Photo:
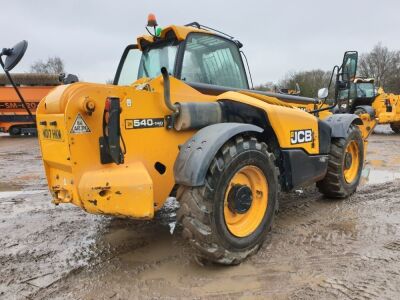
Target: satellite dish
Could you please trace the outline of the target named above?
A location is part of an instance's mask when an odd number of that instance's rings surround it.
[[[11,71],[20,61],[24,55],[26,51],[28,44],[28,43],[25,39],[17,44],[13,47],[8,49],[3,49],[2,54],[7,56],[4,63],[4,70],[7,71]]]

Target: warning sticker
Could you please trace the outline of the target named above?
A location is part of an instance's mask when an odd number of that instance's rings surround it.
[[[74,123],[71,129],[70,133],[76,134],[89,133],[91,132],[89,127],[86,123],[83,118],[80,114],[78,114]]]

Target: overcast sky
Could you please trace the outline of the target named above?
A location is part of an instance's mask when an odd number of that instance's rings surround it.
[[[171,24],[180,25],[195,21],[223,31],[234,36],[242,42],[249,61],[255,83],[260,83],[279,80],[289,72],[317,68],[330,70],[335,64],[339,64],[345,50],[369,51],[378,41],[392,49],[400,49],[400,27],[399,23],[400,1],[396,0],[346,0],[314,1],[308,0],[276,1],[234,0],[224,1],[210,0],[184,1],[172,0],[155,1],[147,0],[141,1],[69,0],[65,1],[51,0],[24,1],[20,0],[0,0],[3,15],[0,19],[0,47],[10,47],[22,39],[28,40],[29,46],[26,54],[19,66],[12,72],[29,71],[29,67],[34,61],[52,56],[59,56],[64,60],[67,72],[76,74],[86,81],[103,82],[113,78],[120,57],[125,46],[136,42],[136,36],[143,34],[148,13],[155,13],[160,26],[164,27]]]

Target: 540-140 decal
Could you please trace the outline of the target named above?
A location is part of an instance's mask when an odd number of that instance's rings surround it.
[[[128,129],[136,129],[151,128],[155,128],[164,127],[165,122],[163,118],[145,118],[141,119],[125,119],[125,128]]]

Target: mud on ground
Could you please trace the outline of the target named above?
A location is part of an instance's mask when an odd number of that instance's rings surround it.
[[[400,136],[391,135],[389,129],[382,127],[370,139],[367,164],[364,171],[364,184],[355,195],[345,201],[328,201],[311,188],[284,195],[280,201],[280,212],[268,240],[258,253],[239,266],[233,267],[209,266],[201,267],[191,260],[191,249],[180,236],[179,228],[171,235],[170,231],[175,217],[176,204],[172,200],[154,221],[137,221],[90,215],[71,205],[53,206],[47,191],[36,139],[0,136],[0,299],[76,299],[197,298],[323,299],[398,299],[400,295],[400,184],[399,176],[400,156]]]

